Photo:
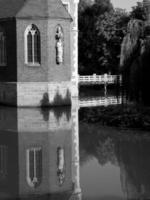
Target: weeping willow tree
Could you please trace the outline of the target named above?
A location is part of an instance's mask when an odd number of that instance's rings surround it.
[[[148,64],[150,60],[150,45],[149,28],[143,20],[133,19],[128,23],[127,32],[127,33],[123,40],[121,47],[120,64],[120,71],[122,72],[123,78],[123,82],[124,94],[126,95],[127,99],[134,100],[146,103],[148,103],[150,99],[148,99],[148,95],[146,89],[148,85],[149,83],[150,85],[150,70]]]

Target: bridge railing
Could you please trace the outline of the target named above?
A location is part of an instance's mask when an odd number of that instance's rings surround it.
[[[112,84],[118,81],[121,83],[122,79],[121,75],[111,75],[107,74],[101,75],[92,74],[94,75],[83,76],[79,76],[79,84],[90,83],[105,84],[105,83]]]

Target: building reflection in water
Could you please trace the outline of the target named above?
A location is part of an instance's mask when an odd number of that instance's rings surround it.
[[[79,161],[79,123],[78,108],[74,103],[72,107],[59,108],[50,110],[46,109],[11,108],[1,107],[0,110],[0,200],[12,199],[41,200],[81,200],[80,176]],[[126,199],[150,199],[150,161],[149,157],[150,153],[150,139],[146,138],[142,139],[141,134],[139,137],[132,131],[122,131],[106,127],[102,127],[84,123],[80,123],[80,146],[81,164],[86,163],[90,157],[95,157],[98,161],[99,165],[104,165],[110,163],[118,168],[117,173],[121,175],[118,181],[122,189],[123,195]],[[86,178],[88,173],[95,174],[97,178],[100,173],[99,168],[96,170],[92,164],[92,169],[86,173]],[[105,173],[101,179],[96,181],[97,184],[106,182]],[[99,189],[99,185],[96,185],[97,190],[94,190],[98,195],[104,192]],[[89,188],[93,191],[95,180],[90,179],[93,188]],[[110,188],[105,188],[107,194]],[[115,179],[113,183],[115,186]],[[98,196],[100,199],[102,196]]]
[[[7,108],[1,107],[0,110],[0,199],[17,199],[15,198],[24,199],[37,199],[52,200],[59,199],[63,200],[74,199],[81,199],[81,194],[79,172],[79,148],[78,125],[78,108],[73,106],[71,107],[47,110],[22,108]]]

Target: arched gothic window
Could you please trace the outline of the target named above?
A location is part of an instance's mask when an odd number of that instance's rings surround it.
[[[35,188],[40,185],[40,184],[42,180],[42,148],[40,147],[36,147],[28,149],[27,148],[26,155],[26,176],[27,182],[29,186]]]
[[[33,25],[28,26],[25,32],[25,63],[28,64],[34,65],[36,64],[40,64],[41,59],[40,38],[40,33],[38,29],[35,25],[31,24]]]
[[[56,38],[56,63],[59,64],[63,63],[64,59],[64,37],[62,28],[59,24],[56,29],[55,40]]]
[[[0,26],[0,66],[5,66],[6,64],[6,36],[4,31]]]

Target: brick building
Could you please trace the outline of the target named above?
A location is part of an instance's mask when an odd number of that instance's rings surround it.
[[[78,75],[77,46],[78,31],[77,22],[77,11],[78,4],[77,0],[64,0],[64,3],[59,0],[0,0],[0,103],[19,106],[47,106],[71,104],[71,97],[78,96],[77,79]]]

